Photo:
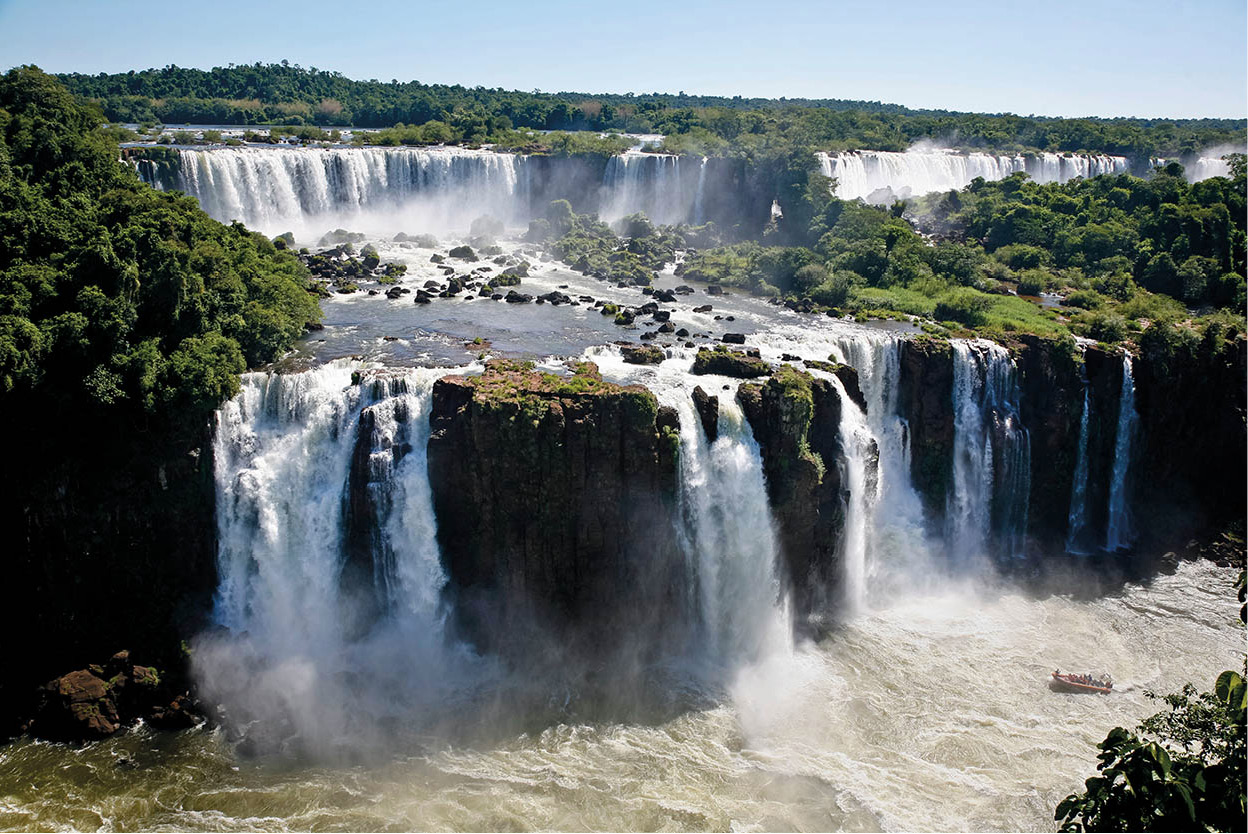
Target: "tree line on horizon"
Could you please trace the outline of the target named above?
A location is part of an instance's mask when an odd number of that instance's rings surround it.
[[[305,125],[381,128],[435,126],[427,131],[409,131],[412,142],[485,143],[516,130],[542,130],[658,133],[667,136],[666,150],[714,155],[748,154],[780,144],[834,151],[860,149],[901,151],[924,138],[960,147],[1004,151],[1101,152],[1144,160],[1156,156],[1191,156],[1216,145],[1244,145],[1247,121],[1228,119],[1063,118],[913,109],[879,102],[838,99],[770,99],[674,94],[548,93],[397,81],[353,80],[334,72],[282,62],[197,69],[177,67],[92,75],[73,73],[56,76],[75,94],[96,101],[109,120],[129,123],[277,125]]]

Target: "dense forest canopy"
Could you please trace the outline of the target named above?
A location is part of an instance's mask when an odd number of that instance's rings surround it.
[[[902,150],[923,139],[964,147],[1011,151],[1101,152],[1138,158],[1190,155],[1216,145],[1244,145],[1245,120],[1198,120],[1058,118],[908,109],[897,105],[837,99],[771,99],[653,94],[548,93],[393,81],[354,81],[338,73],[283,63],[195,69],[175,67],[99,75],[66,74],[59,77],[74,93],[97,101],[108,118],[115,121],[214,124],[307,124],[368,127],[417,126],[435,123],[448,129],[433,132],[440,141],[486,141],[513,128],[661,133],[669,137],[669,150],[724,154],[767,144],[764,137],[782,137],[787,144],[804,144],[830,151],[852,149]]]
[[[0,78],[0,409],[10,419],[53,405],[76,414],[163,425],[200,423],[237,388],[239,371],[274,358],[320,316],[315,299],[306,292],[307,274],[298,260],[240,225],[226,226],[204,215],[193,198],[149,189],[119,157],[118,147],[100,129],[99,111],[75,97],[53,78],[33,68],[17,68]]]

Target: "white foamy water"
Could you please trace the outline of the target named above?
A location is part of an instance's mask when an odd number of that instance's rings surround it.
[[[23,741],[0,748],[0,827],[228,830],[504,830],[1052,830],[1054,805],[1095,772],[1095,744],[1115,725],[1129,726],[1160,708],[1142,690],[1172,691],[1188,679],[1207,687],[1220,670],[1238,665],[1243,638],[1232,588],[1233,572],[1207,563],[1184,563],[1178,574],[1083,601],[1063,596],[1035,597],[990,585],[948,585],[881,607],[844,625],[823,641],[740,681],[731,702],[653,723],[560,723],[488,734],[469,744],[446,742],[409,756],[351,766],[307,766],[238,762],[219,736],[198,730],[170,737],[138,732],[82,749]],[[1047,688],[1048,673],[1055,667],[1110,671],[1119,685],[1112,696],[1068,695]],[[487,720],[464,709],[465,720]]]
[[[1128,171],[1128,163],[1125,157],[1096,154],[1069,154],[1041,153],[1030,155],[1004,155],[975,152],[967,153],[942,149],[919,148],[903,152],[875,151],[866,150],[832,154],[821,152],[817,154],[822,173],[837,180],[836,195],[844,200],[861,199],[876,203],[941,191],[960,190],[978,177],[988,180],[999,180],[1022,171],[1039,183],[1064,183],[1076,177],[1087,177]]]

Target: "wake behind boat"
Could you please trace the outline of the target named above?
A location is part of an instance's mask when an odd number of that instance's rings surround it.
[[[1102,694],[1109,694],[1113,688],[1112,678],[1107,673],[1096,676],[1074,673],[1063,673],[1056,669],[1052,674],[1052,678],[1058,689],[1067,691],[1084,692],[1092,692]]]

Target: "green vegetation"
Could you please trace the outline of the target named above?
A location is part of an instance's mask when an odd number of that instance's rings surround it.
[[[859,318],[915,316],[935,320],[934,333],[975,333],[1003,340],[1020,331],[1052,336],[1070,332],[1111,343],[1133,338],[1152,323],[1239,313],[1245,305],[1245,182],[1242,156],[1232,160],[1233,176],[1187,184],[1178,165],[1169,165],[1147,180],[1124,174],[1041,186],[1020,174],[998,182],[975,181],[963,191],[930,196],[910,206],[876,207],[834,199],[828,191],[829,180],[812,172],[792,186],[792,209],[765,230],[762,240],[700,250],[678,268],[682,277],[746,290],[774,298],[795,310],[852,315]],[[1062,296],[1061,307],[1025,300],[1043,292]]]
[[[666,151],[778,159],[794,148],[902,150],[921,139],[941,140],[954,135],[963,146],[1004,150],[1099,151],[1145,159],[1154,155],[1181,156],[1214,145],[1243,141],[1244,120],[1064,119],[915,110],[878,102],[825,99],[759,99],[653,94],[536,93],[409,82],[354,81],[335,73],[281,62],[196,70],[173,66],[130,73],[60,76],[73,92],[98,101],[108,118],[115,121],[216,124],[343,125],[383,128],[404,126],[393,138],[402,143],[518,141],[512,129],[664,133]]]
[[[1058,805],[1055,814],[1063,832],[1110,831],[1242,831],[1247,813],[1245,723],[1248,692],[1243,673],[1227,670],[1218,676],[1212,691],[1200,693],[1189,683],[1180,692],[1160,697],[1169,709],[1144,720],[1134,733],[1118,726],[1098,746],[1098,776],[1087,779],[1084,793],[1070,795]],[[1241,621],[1245,620],[1245,580],[1242,570],[1238,581]]]
[[[120,424],[197,425],[237,389],[240,371],[274,359],[302,334],[306,323],[320,318],[317,304],[307,291],[307,274],[296,258],[240,225],[224,226],[203,214],[193,199],[148,188],[118,158],[118,147],[93,108],[83,105],[52,78],[32,69],[15,69],[0,79],[0,334],[0,400],[7,415],[49,409],[115,421]]]

